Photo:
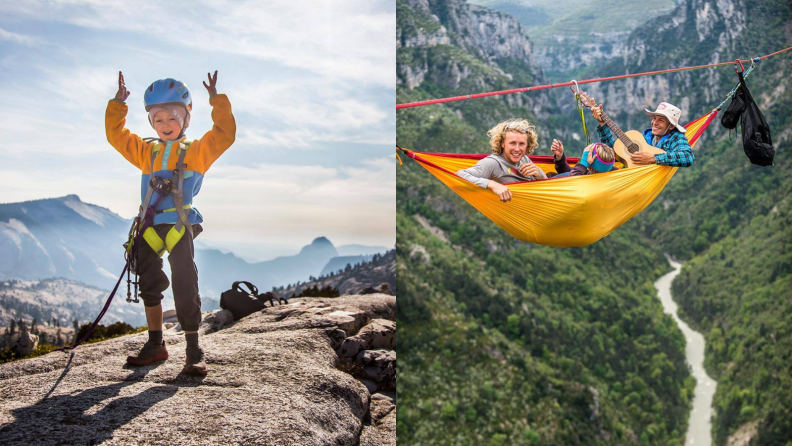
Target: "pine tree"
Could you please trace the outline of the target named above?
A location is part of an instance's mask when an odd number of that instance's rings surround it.
[[[77,336],[79,329],[79,323],[76,319],[73,321],[74,333],[74,337],[73,342],[76,342],[77,340]]]
[[[16,331],[16,322],[12,317],[10,324],[10,335],[14,335]]]
[[[38,334],[39,331],[37,327],[37,320],[34,316],[32,323],[31,324],[31,328],[30,332],[33,334]]]

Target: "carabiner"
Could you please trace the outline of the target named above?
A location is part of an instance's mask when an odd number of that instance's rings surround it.
[[[735,72],[736,74],[740,74],[745,72],[744,67],[740,59],[736,59],[735,62]],[[737,65],[739,65],[740,71],[737,71]]]
[[[576,94],[576,95],[580,93],[579,85],[577,81],[573,79],[571,82],[574,83],[575,88],[574,89],[571,85],[569,86],[571,91]]]
[[[152,176],[150,180],[150,186],[162,197],[169,195],[171,191],[172,186],[172,182],[168,179],[163,178],[156,176]]]

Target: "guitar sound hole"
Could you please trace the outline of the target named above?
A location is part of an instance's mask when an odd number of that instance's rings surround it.
[[[640,149],[638,145],[636,144],[631,144],[628,148],[629,153],[632,154],[633,154],[639,151]]]

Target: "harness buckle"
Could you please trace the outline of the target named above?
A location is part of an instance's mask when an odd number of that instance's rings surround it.
[[[149,185],[162,197],[166,196],[170,194],[172,188],[172,184],[171,180],[163,178],[156,176],[152,176],[150,180]]]

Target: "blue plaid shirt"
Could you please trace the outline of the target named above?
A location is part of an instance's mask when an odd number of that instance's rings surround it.
[[[687,138],[684,133],[674,130],[660,139],[658,145],[652,144],[652,138],[651,129],[644,131],[644,135],[646,142],[665,151],[666,153],[655,155],[655,163],[662,165],[666,165],[676,167],[690,167],[694,160],[694,155]],[[601,142],[613,146],[616,138],[607,126],[598,126],[597,130],[600,136]]]

